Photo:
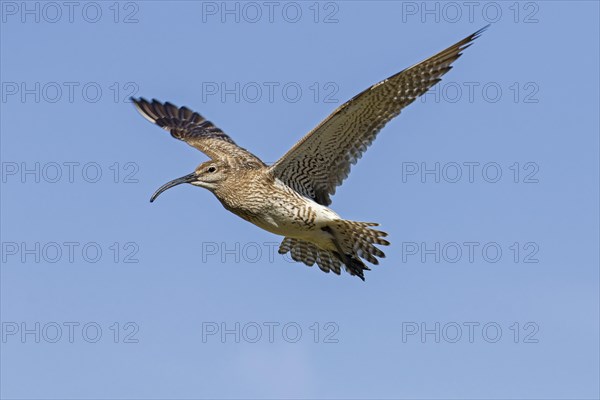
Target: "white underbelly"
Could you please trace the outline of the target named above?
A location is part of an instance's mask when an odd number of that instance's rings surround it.
[[[321,228],[334,220],[340,219],[339,215],[326,207],[306,198],[300,207],[296,204],[290,204],[283,207],[269,207],[264,214],[260,221],[256,221],[255,224],[268,231],[279,235],[306,240],[317,243],[330,239],[330,234],[322,230]]]

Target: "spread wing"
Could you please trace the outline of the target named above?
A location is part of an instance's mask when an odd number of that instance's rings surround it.
[[[204,153],[212,159],[228,160],[232,164],[242,163],[264,165],[261,160],[246,150],[240,147],[224,132],[199,114],[184,107],[179,108],[169,103],[162,103],[156,100],[148,101],[143,98],[137,99],[131,98],[138,111],[148,120],[170,132],[173,137],[185,142]]]
[[[379,131],[405,107],[442,79],[440,77],[451,69],[451,65],[471,43],[475,39],[487,28],[487,26],[439,53],[372,86],[342,105],[303,138],[269,169],[273,174],[295,190],[323,205],[331,204],[330,196],[349,174],[351,165],[356,163],[376,137]]]

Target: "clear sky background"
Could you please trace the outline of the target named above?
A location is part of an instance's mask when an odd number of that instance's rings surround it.
[[[481,398],[599,398],[599,342],[598,173],[599,9],[597,1],[458,3],[373,1],[241,3],[164,1],[46,3],[1,1],[1,243],[1,398]],[[333,209],[347,219],[380,222],[392,243],[383,262],[367,273],[365,283],[347,274],[326,274],[275,254],[280,239],[225,211],[210,192],[187,185],[171,189],[150,205],[149,197],[162,183],[190,172],[207,157],[144,120],[126,99],[131,95],[160,99],[197,110],[266,162],[273,162],[336,107],[370,85],[441,50],[491,22],[492,26],[468,49],[433,92],[412,105],[386,127],[334,197]]]

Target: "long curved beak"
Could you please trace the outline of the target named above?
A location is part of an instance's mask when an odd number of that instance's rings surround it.
[[[163,185],[157,190],[153,194],[150,199],[151,204],[160,194],[168,189],[183,183],[191,183],[197,179],[196,173],[192,173],[187,175],[173,180]]]

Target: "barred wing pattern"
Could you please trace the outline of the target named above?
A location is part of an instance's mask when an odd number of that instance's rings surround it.
[[[154,99],[150,102],[143,98],[138,99],[130,98],[142,116],[171,133],[174,138],[184,141],[205,154],[212,159],[228,160],[232,164],[238,164],[243,163],[264,166],[261,160],[246,150],[240,147],[226,134],[212,123],[197,113],[192,111],[186,107],[177,107],[170,103],[162,103]]]
[[[442,76],[451,69],[451,65],[461,54],[488,26],[487,26],[430,58],[388,78],[370,87],[341,106],[302,139],[269,169],[272,174],[300,193],[325,206],[331,205],[331,195],[335,194],[336,189],[349,174],[351,165],[355,164],[373,141],[380,130],[403,109],[441,80]]]

